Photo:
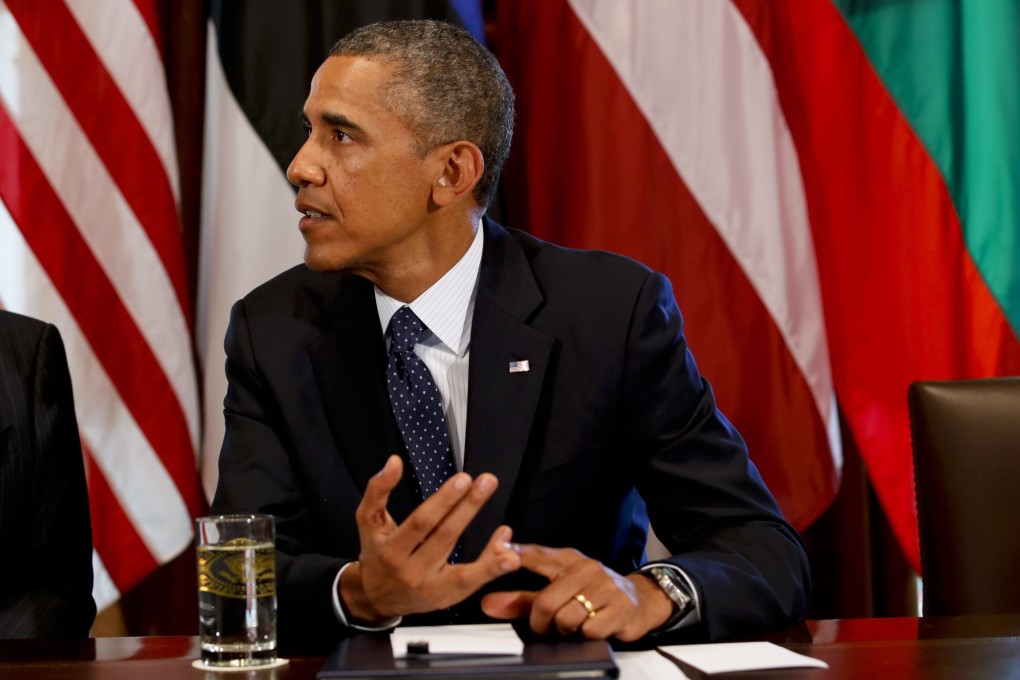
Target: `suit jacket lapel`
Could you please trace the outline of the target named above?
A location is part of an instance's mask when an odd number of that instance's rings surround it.
[[[415,506],[413,475],[389,403],[384,381],[386,353],[370,282],[357,277],[341,276],[334,305],[327,305],[328,319],[321,334],[309,348],[309,355],[329,425],[338,446],[354,476],[359,488],[363,490],[371,477],[381,469],[390,454],[399,453],[405,461],[403,482],[392,493],[389,506],[390,512],[399,523]]]
[[[472,325],[467,424],[464,469],[473,476],[488,471],[499,479],[499,488],[465,532],[462,542],[466,560],[476,559],[497,526],[502,523],[522,463],[554,342],[553,338],[527,325],[530,318],[543,302],[543,297],[521,248],[502,228],[486,220],[485,243]],[[510,363],[528,361],[528,370],[510,372]]]

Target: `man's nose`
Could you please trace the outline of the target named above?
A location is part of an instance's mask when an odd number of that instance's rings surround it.
[[[324,172],[320,163],[315,160],[315,155],[309,147],[311,142],[306,142],[298,151],[288,167],[286,175],[289,181],[299,187],[309,185],[321,185],[324,179]]]

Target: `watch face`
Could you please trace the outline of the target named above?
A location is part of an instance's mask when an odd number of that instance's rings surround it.
[[[660,567],[654,567],[650,571],[661,588],[670,599],[677,605],[680,610],[685,610],[692,601],[692,597],[688,594],[686,586],[678,575],[671,569]]]
[[[684,619],[695,606],[693,598],[687,591],[687,586],[680,575],[672,569],[657,566],[648,569],[644,572],[648,577],[652,578],[663,592],[674,604],[674,611],[667,621],[656,630],[663,631],[670,630]]]

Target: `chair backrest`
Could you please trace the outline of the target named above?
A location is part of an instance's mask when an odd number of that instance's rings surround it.
[[[1020,613],[1020,378],[997,378],[991,379],[912,383],[908,391],[923,573],[923,613],[927,615],[954,615],[996,613]]]

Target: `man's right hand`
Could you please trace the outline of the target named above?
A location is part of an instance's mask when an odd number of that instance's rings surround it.
[[[360,623],[371,625],[400,616],[443,609],[462,601],[487,583],[520,567],[520,556],[508,544],[511,538],[511,528],[502,525],[493,534],[476,562],[451,564],[447,560],[463,532],[499,484],[493,475],[484,472],[475,479],[462,472],[455,474],[398,525],[386,509],[389,496],[401,478],[404,463],[395,454],[370,481],[356,513],[361,549],[359,559],[345,570],[340,580],[339,594],[349,614]]]

